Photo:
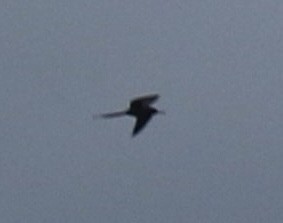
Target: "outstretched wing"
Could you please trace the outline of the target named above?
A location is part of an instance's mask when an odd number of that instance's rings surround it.
[[[130,104],[131,107],[138,106],[148,105],[151,104],[156,101],[159,97],[159,95],[157,94],[151,94],[153,95],[148,95],[137,98],[132,100]]]
[[[134,136],[140,132],[146,125],[148,123],[152,116],[152,114],[147,114],[149,115],[145,115],[141,117],[137,117],[136,123],[134,128],[133,131],[132,135]]]

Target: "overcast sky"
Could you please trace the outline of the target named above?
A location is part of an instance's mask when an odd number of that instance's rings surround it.
[[[2,223],[60,223],[64,222],[73,223],[173,223],[209,223],[281,223],[283,218],[283,99],[283,2],[278,0],[214,0],[167,1],[163,0],[122,1],[70,0],[2,0],[0,5],[0,214]],[[130,137],[135,120],[129,117],[111,120],[92,120],[92,115],[124,109],[132,98],[149,93],[159,93],[161,97],[155,106],[166,111],[166,116],[156,116],[136,138]]]

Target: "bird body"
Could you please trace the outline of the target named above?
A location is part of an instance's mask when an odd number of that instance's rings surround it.
[[[136,118],[136,123],[133,130],[132,135],[134,136],[140,132],[142,130],[152,117],[154,115],[158,113],[163,114],[165,113],[162,111],[160,111],[155,108],[150,106],[152,103],[156,101],[159,97],[159,95],[155,94],[151,95],[149,95],[136,98],[131,101],[128,109],[124,111],[102,114],[101,117],[106,118],[123,117],[121,116],[127,115],[132,116]]]

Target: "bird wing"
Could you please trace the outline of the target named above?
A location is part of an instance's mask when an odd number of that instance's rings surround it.
[[[142,130],[146,125],[151,118],[153,116],[150,114],[146,115],[145,115],[141,117],[137,117],[136,123],[134,128],[133,131],[132,135],[134,136]]]
[[[131,101],[130,105],[131,107],[134,106],[147,105],[151,104],[156,101],[159,97],[159,95],[157,94],[151,94],[153,95],[148,95],[136,98]]]

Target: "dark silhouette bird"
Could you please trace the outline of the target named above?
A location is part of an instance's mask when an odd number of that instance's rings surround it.
[[[130,107],[126,110],[117,112],[102,114],[101,113],[100,117],[105,118],[112,118],[119,117],[127,115],[132,116],[136,118],[136,122],[132,133],[132,136],[134,136],[140,132],[146,125],[152,117],[154,115],[159,113],[160,114],[165,114],[165,112],[164,111],[160,111],[155,108],[150,106],[153,103],[159,98],[159,95],[155,94],[151,95],[148,95],[140,97],[133,99],[130,103]]]

